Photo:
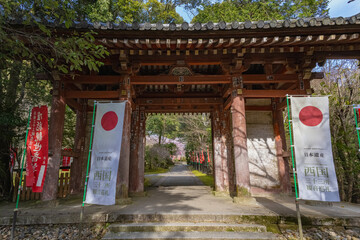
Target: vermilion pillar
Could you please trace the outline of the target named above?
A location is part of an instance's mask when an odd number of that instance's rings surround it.
[[[277,158],[279,175],[280,187],[283,193],[290,193],[291,191],[291,187],[289,171],[289,165],[285,158],[284,159],[283,154],[286,148],[285,133],[283,121],[283,113],[281,109],[275,109],[273,112],[273,122],[275,139],[276,153]]]
[[[130,167],[130,173],[129,192],[132,194],[139,194],[143,193],[144,189],[144,173],[145,139],[145,112],[137,110],[133,112],[132,117],[132,121],[131,144]]]
[[[127,102],[125,108],[124,120],[123,129],[122,145],[121,145],[119,165],[118,172],[116,190],[116,198],[128,198],[129,184],[129,174],[130,152],[131,129],[131,107],[129,102]]]
[[[241,96],[235,96],[231,105],[232,123],[233,150],[234,154],[235,174],[236,192],[237,197],[250,196],[250,182],[249,161],[247,147],[246,119],[245,118],[245,99]]]
[[[74,160],[71,166],[70,190],[70,194],[77,194],[83,192],[81,187],[83,183],[82,177],[83,173],[82,174],[83,166],[82,168],[83,163],[84,155],[86,155],[85,148],[85,142],[87,122],[87,104],[83,99],[79,99],[78,103],[80,104],[81,108],[76,111],[76,130],[74,144],[73,152],[75,152],[78,156],[73,158]]]
[[[121,146],[119,164],[117,180],[116,191],[116,198],[121,199],[128,198],[129,188],[129,179],[130,157],[130,148],[131,134],[131,130],[132,110],[130,100],[131,102],[130,79],[126,74],[122,76],[123,81],[120,84],[120,100],[127,101],[126,103],[124,115],[123,132],[122,142]]]
[[[228,193],[229,191],[228,166],[227,163],[227,158],[226,137],[225,133],[223,127],[224,129],[225,120],[223,114],[218,107],[213,113],[212,121],[213,135],[213,144],[214,168],[215,190],[217,192],[223,192]]]
[[[61,90],[61,83],[58,77],[53,81],[53,94],[50,115],[49,140],[49,154],[47,170],[45,179],[44,184],[42,198],[43,201],[56,200],[57,196],[60,164],[63,134],[64,123],[65,113],[65,100],[63,94]]]

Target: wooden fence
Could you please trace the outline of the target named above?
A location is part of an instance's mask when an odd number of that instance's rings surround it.
[[[58,188],[58,198],[65,198],[69,194],[70,186],[70,173],[61,173],[59,177]],[[39,200],[41,197],[41,193],[33,193],[31,187],[26,187],[26,177],[24,174],[23,186],[21,191],[20,192],[20,199],[21,201],[32,200]],[[13,202],[15,202],[17,197],[18,188],[19,186],[20,176],[19,172],[16,172],[15,181],[15,187],[13,195]]]

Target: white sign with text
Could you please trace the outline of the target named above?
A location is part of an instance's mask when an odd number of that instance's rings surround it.
[[[120,156],[125,108],[126,101],[121,103],[98,103],[97,106],[91,159],[91,165],[85,203],[105,205],[115,205],[117,175]]]
[[[291,97],[291,107],[293,128],[294,142],[297,175],[299,190],[299,198],[306,200],[328,201],[335,202],[340,201],[337,179],[333,159],[329,121],[329,104],[328,97]]]

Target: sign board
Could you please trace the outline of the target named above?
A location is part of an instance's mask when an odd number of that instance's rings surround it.
[[[329,102],[327,97],[291,97],[291,105],[294,140],[295,157],[299,189],[299,198],[307,200],[328,201],[336,202],[340,201],[336,174],[333,159],[329,121]]]
[[[96,113],[94,134],[91,158],[91,165],[85,203],[105,205],[115,205],[117,175],[121,148],[125,107],[126,102],[121,103],[98,103]]]
[[[48,111],[47,106],[43,106],[39,107],[34,107],[32,110],[30,123],[29,136],[27,140],[27,151],[26,182],[26,187],[32,187],[32,192],[42,192],[43,188],[44,181],[47,168],[48,158]]]

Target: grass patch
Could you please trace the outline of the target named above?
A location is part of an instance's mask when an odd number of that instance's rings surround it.
[[[213,188],[214,188],[214,177],[210,175],[208,175],[199,171],[195,170],[192,170],[192,173],[202,181],[204,185],[209,186]]]
[[[156,168],[158,169],[145,169],[145,174],[159,174],[168,172],[170,169],[160,168]]]
[[[151,186],[152,185],[149,179],[150,178],[146,178],[145,176],[144,183],[144,188],[147,188]]]

